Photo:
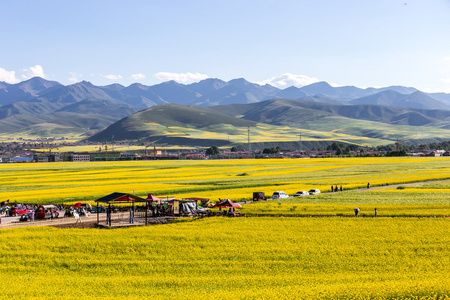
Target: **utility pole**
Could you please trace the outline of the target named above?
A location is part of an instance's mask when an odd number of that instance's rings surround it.
[[[248,151],[251,152],[251,148],[250,137],[250,127],[248,127]]]
[[[299,134],[300,148],[300,152],[302,152],[302,137],[300,132]]]

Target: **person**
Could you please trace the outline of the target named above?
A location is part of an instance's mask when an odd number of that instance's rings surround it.
[[[370,183],[367,184],[367,189],[371,188],[370,187]]]
[[[374,216],[377,217],[378,214],[377,209],[376,207],[375,210]]]
[[[335,188],[335,192],[338,192],[339,190],[338,186],[336,184]]]
[[[31,212],[31,222],[33,222],[35,218],[35,212],[33,209]]]
[[[355,217],[359,217],[358,216],[360,210],[357,206],[354,210],[355,214]]]
[[[334,186],[332,184],[331,188],[331,192],[335,191],[334,190]]]
[[[343,191],[342,184],[340,187],[340,191]]]
[[[234,216],[233,208],[230,207],[229,210],[228,214],[230,217]]]
[[[78,223],[78,220],[81,224],[81,219],[77,211],[74,211],[73,214],[76,220],[76,223]]]

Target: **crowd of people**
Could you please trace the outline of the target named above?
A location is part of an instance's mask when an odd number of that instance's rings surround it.
[[[2,216],[5,217],[9,217],[20,216],[19,221],[21,222],[25,221],[29,221],[33,222],[37,219],[51,219],[58,218],[62,214],[65,216],[73,216],[74,211],[78,211],[79,215],[88,216],[91,210],[91,206],[87,207],[82,207],[74,208],[74,207],[61,204],[51,205],[45,205],[31,204],[17,203],[11,204],[8,199],[7,201],[0,202],[0,225]]]

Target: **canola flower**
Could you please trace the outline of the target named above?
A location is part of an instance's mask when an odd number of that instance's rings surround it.
[[[365,187],[368,181],[374,186],[444,179],[450,178],[450,159],[445,157],[438,158],[349,158],[245,160],[199,161],[143,161],[75,163],[71,162],[28,164],[24,165],[4,164],[0,165],[0,199],[29,203],[43,203],[79,201],[90,201],[113,192],[135,193],[140,196],[152,193],[158,196],[174,196],[179,198],[196,197],[205,197],[216,201],[220,198],[229,198],[233,200],[250,199],[254,191],[263,191],[269,196],[276,190],[282,190],[292,195],[299,190],[307,190],[317,188],[327,192],[332,184],[340,184],[346,190]],[[439,193],[448,193],[448,189],[434,188]]]
[[[16,298],[18,290],[23,298],[69,299],[89,298],[128,299],[148,298],[159,299],[422,299],[449,299],[450,289],[450,235],[448,231],[450,219],[366,218],[234,218],[208,218],[194,221],[184,220],[169,225],[109,230],[84,229],[28,228],[1,230],[0,278],[10,287],[2,291],[3,298]]]

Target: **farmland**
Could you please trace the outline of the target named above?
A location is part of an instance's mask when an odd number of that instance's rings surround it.
[[[450,237],[448,230],[450,219],[358,218],[210,218],[201,220],[187,221],[168,225],[114,230],[35,228],[0,230],[1,241],[0,278],[10,286],[1,293],[3,297],[15,297],[17,290],[24,298],[52,298],[77,299],[81,297],[127,299],[147,298],[162,299],[294,299],[448,299],[450,283]]]
[[[0,230],[0,278],[9,285],[2,293],[2,297],[16,297],[18,289],[23,298],[76,299],[80,298],[137,299],[274,299],[449,299],[450,291],[450,233],[450,181],[405,186],[380,190],[364,188],[369,181],[373,187],[450,178],[450,159],[441,158],[381,158],[191,161],[156,161],[28,164],[4,164],[0,166],[0,196],[11,201],[49,203],[70,203],[77,200],[90,201],[115,191],[133,193],[143,196],[150,192],[158,196],[207,197],[216,202],[219,197],[237,200],[251,197],[253,191],[264,191],[269,197],[274,190],[283,190],[292,195],[295,191],[319,188],[326,193],[332,184],[344,186],[344,192],[340,192],[246,204],[240,211],[248,217],[228,218],[180,219],[172,224],[112,230],[90,229],[68,229],[35,227]],[[356,206],[361,209],[361,218],[351,217]],[[379,210],[379,218],[373,218],[374,207]]]
[[[136,161],[114,162],[16,164],[0,164],[0,199],[8,199],[12,202],[37,203],[67,203],[79,201],[91,201],[113,192],[135,193],[140,196],[146,196],[148,192],[158,196],[195,197],[209,198],[214,202],[221,198],[229,198],[233,200],[250,199],[254,190],[264,192],[270,196],[274,190],[282,190],[292,195],[299,190],[307,190],[317,188],[327,192],[333,184],[343,185],[344,190],[363,188],[369,182],[374,186],[445,179],[450,179],[450,158],[441,157],[437,158],[355,158],[341,159],[337,158],[268,160],[182,161]],[[448,199],[449,187],[439,188],[431,187],[431,190],[410,191],[415,198]],[[387,194],[379,197],[386,199],[392,198]],[[431,193],[444,194],[437,196],[429,197]]]

